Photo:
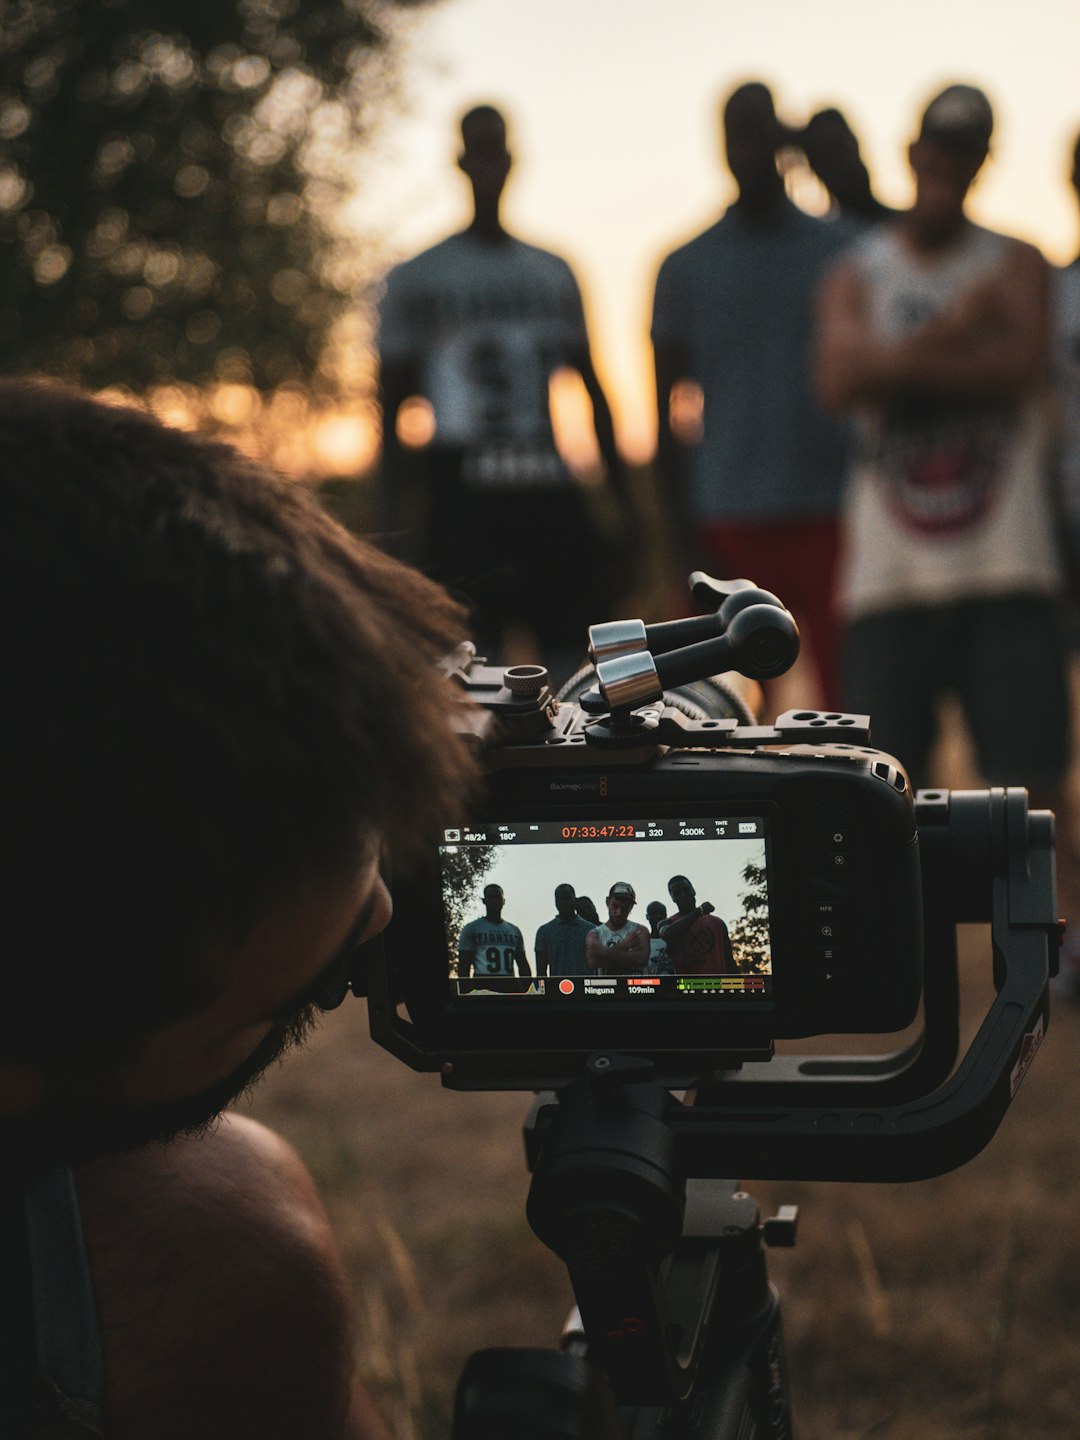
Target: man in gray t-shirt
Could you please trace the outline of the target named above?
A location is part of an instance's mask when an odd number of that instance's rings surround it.
[[[652,325],[659,417],[657,472],[662,494],[683,550],[680,559],[686,568],[699,565],[721,576],[745,575],[783,598],[808,633],[826,702],[836,704],[835,624],[831,608],[837,515],[847,456],[844,427],[824,411],[813,392],[810,363],[816,292],[821,277],[857,232],[846,220],[825,221],[807,215],[788,200],[775,157],[786,138],[767,88],[757,81],[735,89],[724,106],[725,153],[740,195],[719,221],[665,258],[657,277]],[[697,430],[677,418],[687,409],[676,402],[690,387],[701,401]]]
[[[550,975],[554,977],[579,976],[590,973],[585,958],[585,938],[594,926],[577,913],[575,888],[565,882],[556,888],[554,895],[557,916],[538,928],[535,944],[536,972],[538,976]]]

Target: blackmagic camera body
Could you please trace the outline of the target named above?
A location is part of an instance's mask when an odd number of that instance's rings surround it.
[[[483,749],[487,784],[477,806],[446,829],[427,874],[398,889],[379,978],[371,981],[374,1038],[418,1068],[439,1070],[448,1086],[557,1088],[582,1071],[587,1057],[601,1049],[649,1060],[659,1081],[674,1088],[770,1055],[774,1041],[819,1035],[900,1031],[915,1018],[924,982],[919,836],[912,791],[899,761],[870,747],[868,717],[795,710],[761,726],[723,683],[700,678],[732,670],[762,680],[786,671],[798,652],[798,630],[778,599],[745,581],[720,583],[696,573],[690,584],[710,614],[648,628],[637,621],[592,627],[589,670],[556,701],[541,667],[493,668],[466,649],[451,666],[462,699],[461,722]],[[656,901],[668,910],[659,928],[661,958],[626,969],[617,952],[624,926],[604,930],[613,963],[586,959],[586,920],[557,919],[552,894],[566,885],[594,902],[601,925],[612,888],[633,902],[625,925],[641,925]],[[548,923],[567,926],[539,974],[533,937]]]

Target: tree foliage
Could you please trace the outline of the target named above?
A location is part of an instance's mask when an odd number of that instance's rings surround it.
[[[730,935],[734,957],[741,972],[752,974],[767,973],[771,962],[767,878],[765,866],[747,862],[741,875],[747,888],[740,898],[743,913],[730,928]]]
[[[463,924],[484,912],[482,893],[485,879],[498,858],[498,846],[471,844],[443,850],[442,859],[444,905],[452,975],[457,973],[457,939]]]
[[[356,184],[356,160],[391,92],[397,46],[404,23],[425,0],[0,0],[0,369],[59,373],[95,387],[122,385],[141,391],[168,378],[201,386],[218,379],[247,381],[264,390],[294,379],[331,385],[328,343],[364,275],[364,250],[341,222],[341,207]]]

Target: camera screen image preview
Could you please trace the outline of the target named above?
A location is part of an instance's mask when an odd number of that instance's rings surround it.
[[[520,997],[560,1004],[592,1002],[604,999],[727,1000],[750,1002],[770,997],[772,981],[767,823],[760,815],[723,817],[574,819],[470,824],[446,829],[440,849],[451,1000],[471,1002],[480,997]],[[601,925],[570,908],[568,886],[575,902],[590,900]],[[599,938],[587,943],[588,931],[599,928]],[[617,903],[609,912],[609,893]]]

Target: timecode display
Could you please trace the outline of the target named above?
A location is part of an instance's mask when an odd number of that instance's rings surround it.
[[[594,840],[601,839],[634,838],[635,832],[633,824],[625,823],[621,824],[571,824],[561,827],[561,838],[572,840]]]

